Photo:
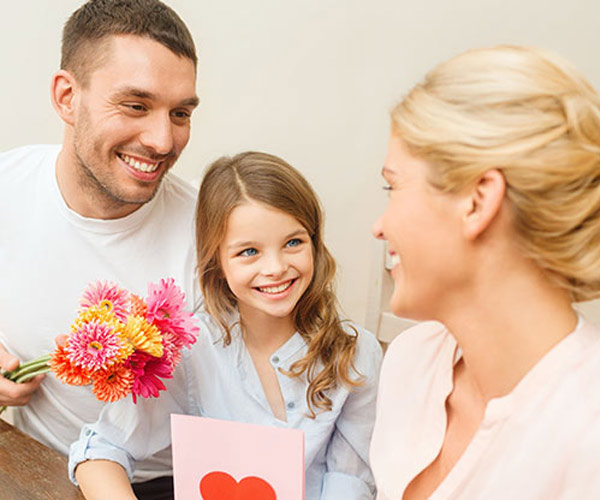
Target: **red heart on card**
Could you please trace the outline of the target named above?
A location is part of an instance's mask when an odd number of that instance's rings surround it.
[[[252,476],[245,477],[239,482],[226,472],[218,471],[214,471],[207,474],[201,479],[199,487],[202,500],[276,500],[276,495],[272,486],[266,481],[258,477]]]

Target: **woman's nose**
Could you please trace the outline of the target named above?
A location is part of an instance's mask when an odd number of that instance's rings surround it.
[[[378,239],[384,239],[383,231],[382,226],[382,215],[375,220],[375,221],[372,226],[371,230],[374,237]]]

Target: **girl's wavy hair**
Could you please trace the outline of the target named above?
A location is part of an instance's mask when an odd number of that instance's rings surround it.
[[[232,157],[222,157],[210,165],[203,178],[200,188],[196,212],[196,233],[198,274],[207,310],[222,327],[225,346],[231,343],[231,326],[229,322],[236,309],[237,299],[229,288],[219,263],[219,247],[225,235],[228,218],[234,208],[249,201],[256,201],[285,212],[300,222],[310,235],[314,260],[314,274],[311,282],[292,312],[295,327],[309,345],[306,355],[292,365],[286,375],[294,377],[306,377],[308,384],[306,398],[311,417],[315,418],[317,410],[330,411],[333,403],[326,393],[341,384],[353,387],[361,384],[362,379],[353,365],[358,333],[350,325],[351,333],[344,329],[340,320],[333,285],[336,267],[334,260],[323,242],[323,214],[317,197],[310,185],[298,171],[277,156],[259,152],[245,152]],[[359,376],[353,378],[352,372]]]
[[[429,180],[432,185],[444,191],[457,192],[469,186],[487,170],[498,169],[507,181],[507,196],[512,209],[521,247],[558,285],[569,291],[573,301],[596,298],[600,291],[600,98],[590,84],[566,62],[539,49],[515,46],[498,46],[467,51],[434,68],[391,112],[392,131],[406,143],[412,152],[429,163]]]

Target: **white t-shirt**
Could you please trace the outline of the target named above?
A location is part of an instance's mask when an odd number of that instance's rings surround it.
[[[523,378],[509,394],[489,401],[479,428],[461,457],[431,496],[432,500],[510,499],[529,500],[565,499],[580,500],[600,498],[600,331],[583,319],[576,329],[548,352]],[[445,402],[453,387],[453,369],[457,347],[454,337],[440,323],[423,323],[401,334],[390,346],[382,367],[375,428],[370,452],[371,462],[378,490],[378,500],[399,500],[410,482],[438,455],[446,432]]]
[[[68,333],[70,324],[75,317],[80,295],[89,282],[99,280],[113,281],[138,295],[145,296],[148,283],[172,276],[184,291],[191,309],[199,300],[195,276],[194,226],[195,189],[169,173],[165,178],[154,199],[126,217],[113,220],[101,220],[82,217],[67,207],[58,188],[54,166],[61,146],[36,145],[24,147],[0,154],[0,341],[21,360],[26,361],[51,352],[55,347],[54,338],[60,333]],[[62,384],[50,374],[27,406],[16,410],[15,422],[18,427],[40,441],[66,455],[72,441],[76,440],[83,424],[97,419],[103,404],[96,400],[89,387],[73,387]],[[136,480],[144,480],[170,472],[170,456],[165,452],[152,463],[144,463],[138,469]]]

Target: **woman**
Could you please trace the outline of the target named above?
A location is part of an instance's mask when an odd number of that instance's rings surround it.
[[[392,133],[382,174],[390,190],[387,209],[374,226],[374,235],[385,240],[395,266],[391,272],[395,285],[390,307],[400,316],[429,321],[401,334],[390,347],[382,369],[376,423],[371,449],[371,460],[380,500],[425,498],[444,499],[499,499],[600,498],[600,331],[572,310],[572,302],[594,298],[600,293],[600,99],[592,87],[565,62],[536,49],[505,46],[468,51],[435,68],[392,112]]]

